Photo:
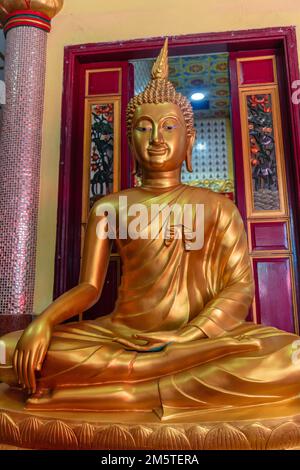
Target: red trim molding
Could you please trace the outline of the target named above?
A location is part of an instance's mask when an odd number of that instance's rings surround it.
[[[34,27],[45,31],[50,33],[51,27],[51,19],[46,15],[42,13],[31,10],[17,10],[12,13],[8,15],[5,21],[4,26],[4,32],[5,36],[11,29],[21,26],[25,26]]]

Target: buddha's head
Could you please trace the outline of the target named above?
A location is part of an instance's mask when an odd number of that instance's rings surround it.
[[[130,100],[127,110],[127,132],[130,146],[134,157],[142,169],[160,172],[165,172],[179,169],[185,160],[188,171],[192,171],[191,162],[192,149],[195,137],[193,114],[192,108],[187,98],[177,92],[172,84],[168,79],[168,40],[166,39],[164,46],[152,69],[151,79],[144,91]]]

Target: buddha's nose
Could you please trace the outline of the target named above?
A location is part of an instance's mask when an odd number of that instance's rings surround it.
[[[154,125],[152,129],[151,140],[151,144],[158,145],[162,144],[163,142],[163,137],[161,132],[158,126]]]

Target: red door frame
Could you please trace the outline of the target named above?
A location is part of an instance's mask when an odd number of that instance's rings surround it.
[[[80,134],[74,123],[74,116],[84,112],[76,107],[78,92],[78,84],[77,75],[81,64],[100,62],[128,60],[140,58],[154,57],[159,51],[164,39],[160,37],[116,42],[69,46],[65,48],[62,107],[61,140],[59,187],[57,222],[57,236],[55,264],[54,298],[76,284],[79,273],[79,260],[70,274],[70,261],[78,255],[78,248],[74,244],[74,234],[77,229],[72,222],[73,214],[81,209],[78,205],[79,198],[75,196],[81,188],[81,173],[77,172],[76,180],[71,168],[74,166],[73,149],[77,145]],[[215,33],[208,33],[169,37],[169,55],[180,55],[223,52],[232,52],[268,49],[275,49],[279,54],[281,63],[280,72],[284,78],[282,94],[284,117],[283,121],[288,143],[288,154],[287,168],[292,218],[295,225],[295,233],[300,234],[300,222],[297,217],[300,213],[300,125],[299,106],[292,103],[291,97],[293,92],[292,83],[300,78],[299,73],[296,34],[295,26]],[[243,186],[242,155],[235,155],[235,168],[237,187],[237,202],[242,214],[244,205]],[[239,145],[240,129],[233,129],[236,141],[236,149]],[[299,240],[295,239],[296,251],[300,255]],[[235,103],[233,107],[236,113],[238,108]],[[295,270],[297,283],[299,272]],[[232,101],[238,98],[232,95]]]

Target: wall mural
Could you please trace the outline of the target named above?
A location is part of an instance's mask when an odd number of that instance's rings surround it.
[[[114,112],[113,104],[96,104],[91,106],[91,149],[90,182],[90,208],[99,197],[100,197],[113,192],[113,160],[114,138],[114,128],[113,126]]]
[[[274,132],[272,112],[272,98],[270,94],[247,95],[248,124],[250,148],[250,161],[252,170],[252,174],[254,201],[254,206],[255,210],[275,210],[280,209],[280,205],[278,183],[276,157],[276,149],[274,137]]]

